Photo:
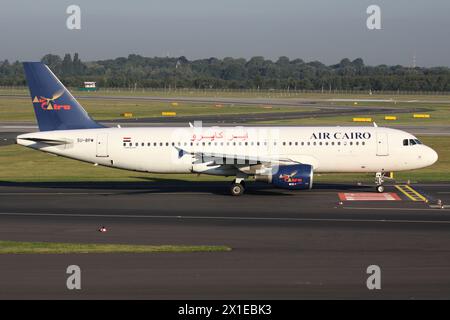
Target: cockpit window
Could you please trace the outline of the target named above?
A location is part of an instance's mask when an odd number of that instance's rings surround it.
[[[421,145],[423,144],[420,140],[416,139],[404,139],[403,142],[403,146],[408,146]]]

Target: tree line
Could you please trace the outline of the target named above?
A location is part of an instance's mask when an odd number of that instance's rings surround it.
[[[73,56],[66,54],[62,59],[59,55],[46,54],[41,61],[47,64],[61,79],[67,86],[80,87],[84,81],[96,81],[99,88],[106,87],[129,88],[186,88],[209,89],[236,89],[321,90],[410,91],[431,91],[450,92],[450,67],[436,67],[430,68],[380,65],[376,66],[367,66],[361,58],[353,60],[343,58],[338,64],[326,65],[318,61],[306,62],[301,59],[292,60],[287,57],[281,57],[274,61],[259,57],[253,57],[247,60],[242,58],[207,59],[189,60],[185,57],[145,57],[134,54],[113,59],[84,62],[80,60],[79,56],[76,52]],[[21,62],[0,61],[0,86],[17,86],[26,85]]]

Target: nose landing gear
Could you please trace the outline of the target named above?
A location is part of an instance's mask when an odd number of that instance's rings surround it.
[[[385,172],[378,172],[375,177],[376,190],[378,193],[382,193],[386,190],[385,189],[383,185],[385,176]]]

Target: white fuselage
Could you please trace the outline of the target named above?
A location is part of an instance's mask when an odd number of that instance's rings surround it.
[[[377,127],[218,127],[198,128],[110,128],[37,132],[21,135],[17,139],[18,144],[50,153],[100,165],[136,171],[159,173],[185,173],[196,172],[219,175],[232,175],[241,169],[245,171],[245,165],[231,166],[211,165],[206,161],[199,161],[198,154],[222,155],[226,158],[239,157],[249,157],[275,163],[280,160],[313,165],[314,172],[382,172],[410,170],[426,167],[437,161],[437,153],[425,145],[417,143],[405,145],[404,140],[417,140],[413,135],[399,130]],[[46,140],[59,141],[50,145]]]

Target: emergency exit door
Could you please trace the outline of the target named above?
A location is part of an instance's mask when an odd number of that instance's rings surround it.
[[[377,133],[377,156],[388,156],[389,154],[388,140],[388,136],[387,133]]]
[[[100,134],[98,135],[97,135],[96,154],[97,157],[109,157],[108,150],[108,134]]]

